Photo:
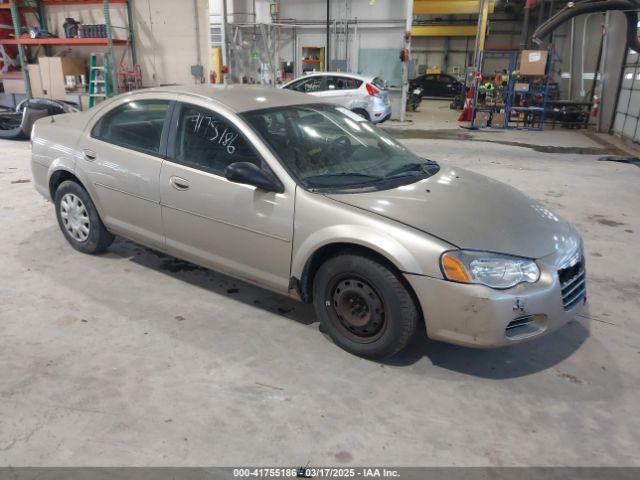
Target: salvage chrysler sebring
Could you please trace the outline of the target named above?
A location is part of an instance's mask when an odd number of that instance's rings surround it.
[[[55,116],[37,121],[32,136],[32,169],[36,190],[54,202],[58,223],[69,244],[83,253],[103,252],[117,235],[313,304],[324,330],[341,348],[362,356],[390,356],[406,346],[422,320],[430,338],[462,345],[484,347],[508,345],[543,335],[565,324],[579,312],[586,299],[584,258],[581,238],[572,226],[541,205],[511,187],[475,173],[420,158],[366,120],[342,107],[320,103],[316,97],[284,90],[243,87],[192,86],[151,89],[118,96],[88,111]]]

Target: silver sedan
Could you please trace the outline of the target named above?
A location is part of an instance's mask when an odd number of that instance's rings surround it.
[[[474,173],[420,158],[366,120],[343,107],[318,102],[314,97],[284,90],[237,87],[192,86],[151,89],[119,96],[85,112],[62,115],[36,122],[33,134],[32,170],[36,189],[53,202],[61,231],[74,249],[87,253],[103,252],[117,235],[306,302],[312,302],[325,331],[340,347],[361,356],[389,356],[404,348],[424,320],[428,336],[443,341],[477,347],[508,345],[544,335],[562,326],[579,312],[586,299],[584,258],[581,238],[572,226],[541,205],[511,187]]]

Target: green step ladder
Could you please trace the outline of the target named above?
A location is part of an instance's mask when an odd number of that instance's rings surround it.
[[[88,104],[89,108],[94,107],[96,98],[106,99],[112,96],[110,63],[109,62],[109,55],[98,53],[91,53],[90,57],[89,86],[89,99]],[[98,64],[98,56],[102,59],[101,65]]]

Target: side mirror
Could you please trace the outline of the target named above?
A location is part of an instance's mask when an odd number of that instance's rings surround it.
[[[225,174],[225,178],[231,182],[250,185],[269,192],[283,193],[284,188],[278,180],[267,173],[254,164],[249,162],[235,162],[226,167]]]

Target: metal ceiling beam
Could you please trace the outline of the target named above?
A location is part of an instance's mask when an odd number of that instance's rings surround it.
[[[471,37],[476,36],[477,28],[477,24],[462,25],[457,24],[453,25],[414,25],[411,30],[412,36],[419,37],[444,37],[469,36]]]
[[[414,14],[419,15],[451,15],[474,14],[480,13],[480,0],[414,0]],[[494,13],[495,4],[495,0],[490,0],[490,13]]]

